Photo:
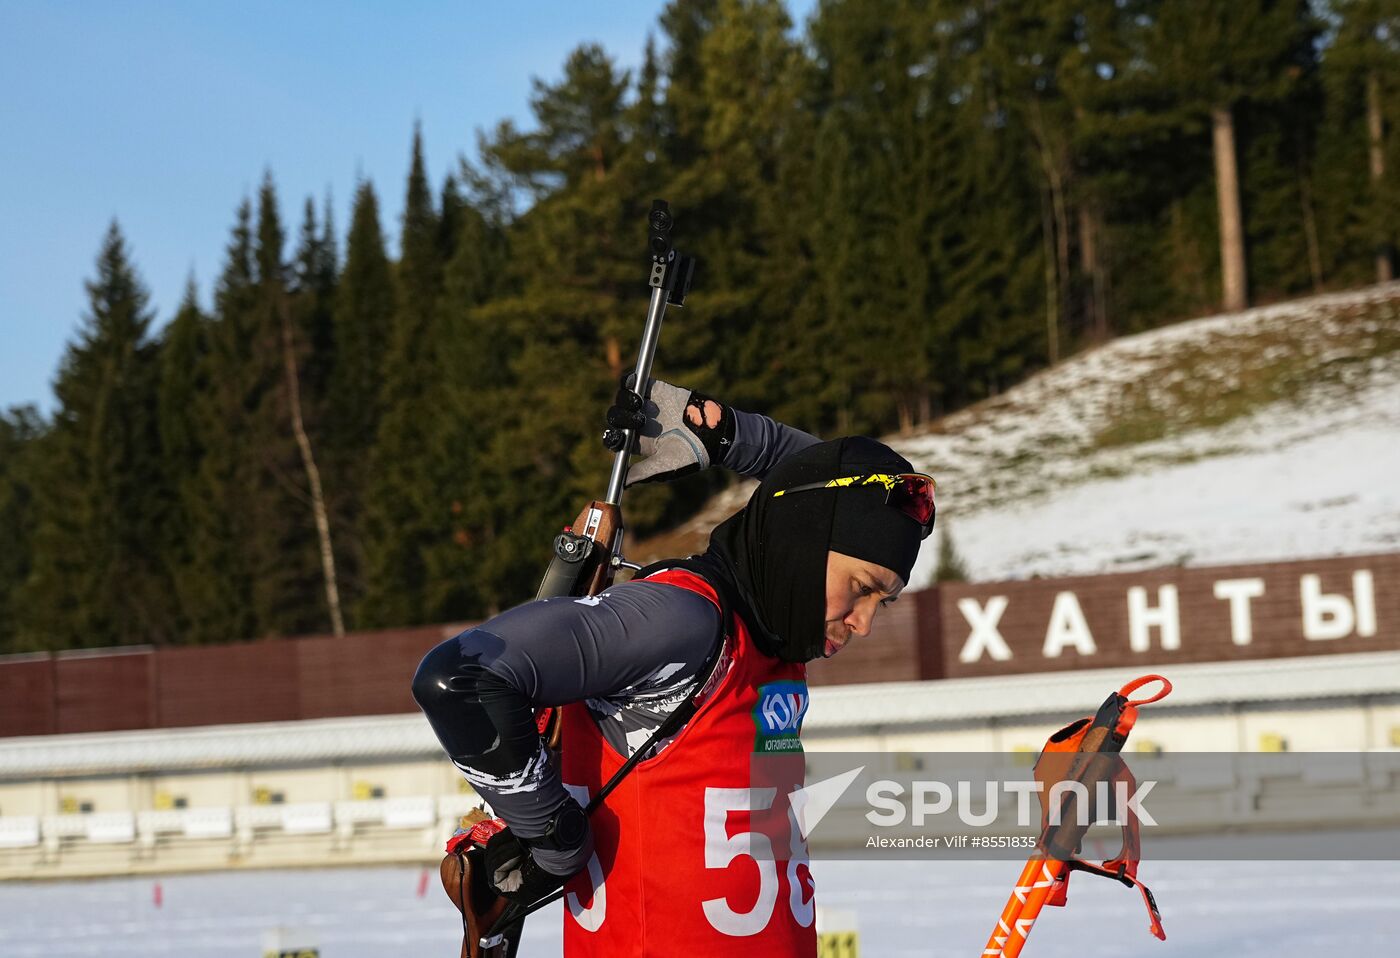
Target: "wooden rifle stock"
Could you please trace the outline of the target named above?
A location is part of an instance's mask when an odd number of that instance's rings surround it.
[[[598,594],[612,584],[615,568],[613,560],[619,547],[623,525],[620,505],[594,500],[581,511],[575,521],[554,539],[554,555],[536,596],[540,599],[561,596],[589,596]]]

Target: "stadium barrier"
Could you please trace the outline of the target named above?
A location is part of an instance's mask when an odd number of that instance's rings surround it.
[[[808,680],[816,686],[1003,676],[1122,667],[1165,669],[1186,663],[1223,662],[1400,650],[1400,553],[1220,567],[1174,568],[1096,576],[993,583],[949,583],[910,593],[881,613],[871,638],[854,643],[836,659],[811,663]],[[408,682],[427,649],[467,627],[461,623],[329,636],[276,639],[217,646],[110,649],[0,657],[0,737],[299,720],[415,712]]]
[[[459,817],[479,803],[474,793],[377,799],[211,807],[174,810],[0,817],[0,879],[277,866],[297,867],[345,862],[432,863]],[[1171,762],[1154,771],[1149,807],[1158,820],[1155,838],[1267,832],[1315,834],[1325,855],[1329,832],[1380,828],[1391,834],[1400,822],[1400,751],[1379,751],[1336,757],[1272,756],[1228,753],[1198,769],[1189,759],[1172,771]],[[845,814],[828,814],[811,838],[813,853],[833,855],[865,846],[872,832],[867,820],[868,797],[858,787],[841,795],[834,806]],[[916,822],[912,819],[877,829],[885,840],[966,834],[968,830],[955,816]],[[1015,803],[1005,802],[986,826],[989,834],[1016,829]],[[909,774],[896,753],[872,759],[871,774],[897,776]],[[978,777],[978,768],[938,767],[939,778]]]

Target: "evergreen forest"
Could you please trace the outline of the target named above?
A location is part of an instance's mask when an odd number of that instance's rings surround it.
[[[610,458],[600,443],[603,413],[634,356],[647,305],[646,214],[654,197],[671,202],[678,247],[700,260],[690,299],[667,316],[656,374],[821,435],[910,432],[1104,340],[1193,316],[1391,279],[1400,224],[1400,0],[820,0],[809,23],[794,24],[781,0],[670,0],[635,70],[588,44],[534,82],[529,128],[501,121],[439,182],[426,175],[419,128],[406,146],[403,220],[384,223],[376,183],[361,181],[344,231],[319,200],[279,197],[271,170],[255,196],[208,198],[235,209],[213,296],[202,301],[194,280],[174,316],[155,316],[134,251],[116,221],[96,243],[85,314],[56,374],[53,415],[18,406],[0,415],[0,652],[143,644],[193,644],[473,620],[533,596],[557,530],[605,487]],[[728,480],[718,470],[628,494],[632,535],[673,527]]]

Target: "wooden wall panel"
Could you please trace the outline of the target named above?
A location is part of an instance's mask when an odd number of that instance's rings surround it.
[[[300,718],[298,661],[295,640],[272,640],[219,646],[165,648],[156,653],[159,674],[158,727],[168,727],[296,720]]]
[[[995,583],[951,584],[907,595],[880,613],[871,636],[856,639],[834,659],[811,663],[808,676],[814,686],[1110,667],[1153,668],[1183,662],[1221,661],[1400,649],[1400,555],[1393,554]],[[467,626],[455,624],[352,634],[342,639],[324,636],[202,647],[102,650],[0,658],[0,736],[218,724],[413,712],[410,680],[424,653]],[[1129,590],[1142,589],[1146,607],[1159,607],[1165,586],[1177,591],[1179,644],[1164,649],[1162,629],[1148,628],[1146,648],[1132,648]],[[972,619],[990,617],[995,606],[1003,606],[993,630],[1003,658],[969,644]],[[1238,612],[1247,607],[1251,635],[1244,642]],[[1307,589],[1314,595],[1312,632],[1308,637]],[[1259,593],[1250,599],[1228,599],[1230,589]]]
[[[67,733],[109,731],[152,727],[155,715],[155,655],[148,649],[138,650],[100,650],[59,653],[54,661],[56,732]]]
[[[0,736],[16,736],[50,734],[57,731],[57,715],[55,689],[55,669],[53,657],[45,652],[31,655],[8,657],[0,667]]]
[[[296,643],[300,690],[301,716],[305,718],[404,713],[418,710],[410,689],[412,678],[422,657],[437,644],[463,630],[464,624],[353,634],[338,639],[332,636],[304,639]]]
[[[990,583],[944,585],[941,598],[945,675],[958,677],[1123,666],[1155,666],[1187,662],[1225,661],[1400,649],[1400,555],[1392,554],[1267,564],[1157,570],[1112,575]],[[1163,587],[1175,588],[1179,634],[1177,648],[1164,648],[1161,628],[1148,628],[1146,648],[1134,648],[1131,635],[1130,590],[1143,589],[1146,608],[1160,608]],[[1337,608],[1335,600],[1304,602],[1308,577],[1317,577],[1314,595],[1343,596],[1354,626],[1331,639],[1305,636],[1306,609]],[[1004,605],[995,630],[1011,657],[996,659],[991,643],[973,639],[973,620],[991,618]],[[1238,632],[1231,606],[1248,607],[1249,633]],[[1254,597],[1227,598],[1230,591],[1253,591]],[[1328,622],[1340,629],[1343,621],[1332,617]],[[1085,629],[1077,629],[1076,610]]]

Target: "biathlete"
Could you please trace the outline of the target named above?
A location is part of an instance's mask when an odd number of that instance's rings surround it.
[[[413,681],[413,693],[449,758],[509,827],[486,845],[486,870],[494,892],[527,905],[566,885],[564,949],[567,956],[815,955],[814,893],[803,835],[794,827],[777,836],[765,823],[787,822],[785,794],[802,786],[799,735],[807,702],[805,662],[835,654],[854,637],[867,635],[879,608],[899,597],[934,519],[933,482],[890,448],[864,436],[824,442],[766,417],[735,410],[700,394],[653,380],[645,409],[647,420],[628,482],[669,479],[716,464],[761,481],[743,509],[715,529],[704,554],[660,564],[596,596],[548,598],[525,603],[441,643],[424,658]],[[697,688],[703,689],[699,709],[678,733],[657,743],[590,817],[582,811],[588,800]],[[786,781],[756,787],[751,766],[754,754],[797,752]],[[534,709],[563,706],[562,751],[557,763],[536,729]]]

